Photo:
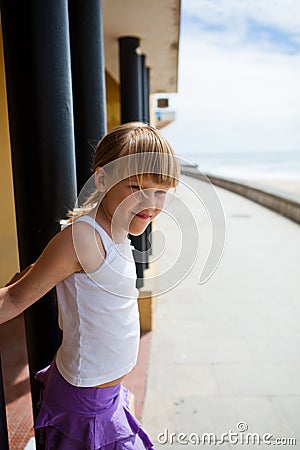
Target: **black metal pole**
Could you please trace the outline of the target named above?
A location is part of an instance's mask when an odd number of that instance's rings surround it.
[[[142,81],[143,103],[143,121],[146,123],[150,124],[150,106],[149,102],[150,92],[150,77],[149,79],[150,72],[149,68],[146,65],[146,59],[145,55],[142,55]]]
[[[150,111],[149,98],[150,94],[149,75],[149,69],[146,65],[146,56],[142,54],[142,62],[141,66],[142,74],[142,81],[143,103],[143,122],[150,124]],[[150,222],[145,231],[140,238],[144,239],[144,246],[146,251],[145,256],[145,268],[148,269],[149,265],[149,260],[148,255],[149,251],[151,254],[151,245],[150,236],[152,228],[152,224]]]
[[[82,188],[87,180],[91,175],[91,168],[94,151],[93,147],[103,136],[106,132],[105,68],[104,61],[103,31],[102,20],[102,7],[101,0],[69,0],[69,18],[71,53],[72,80],[75,133],[76,163],[78,192]]]
[[[139,39],[136,37],[131,37],[127,36],[119,38],[120,71],[120,83],[121,105],[121,122],[124,123],[134,121],[143,121],[143,101],[142,78],[142,61],[139,49]]]
[[[142,55],[142,80],[143,102],[143,114],[144,122],[150,124],[150,69],[146,65],[146,59],[145,55]],[[143,235],[143,239],[145,239],[145,248],[147,252],[146,255],[145,268],[149,268],[149,261],[148,254],[153,252],[151,248],[152,243],[151,239],[152,225],[152,221],[147,227]]]
[[[65,216],[67,209],[73,207],[76,196],[75,162],[70,59],[69,48],[68,13],[67,0],[30,0],[23,2],[16,0],[0,0],[4,47],[13,171],[20,264],[22,268],[35,261],[51,237],[60,230],[58,219]],[[39,394],[39,385],[32,379],[37,370],[50,363],[61,341],[61,334],[57,324],[57,307],[55,294],[53,290],[25,312],[25,319],[34,415],[37,413],[36,405]]]
[[[9,450],[8,435],[7,425],[6,414],[6,410],[4,393],[3,382],[2,372],[1,361],[1,354],[0,357],[0,446],[1,450]]]
[[[124,123],[134,121],[144,121],[143,96],[143,65],[142,57],[139,50],[139,38],[126,36],[119,39],[120,73],[120,86],[121,108],[121,122]],[[139,236],[129,235],[135,249],[134,254],[136,258],[137,286],[139,288],[143,286],[144,270],[146,267],[146,260],[141,262],[141,256],[145,258],[146,252],[146,244],[145,233]]]

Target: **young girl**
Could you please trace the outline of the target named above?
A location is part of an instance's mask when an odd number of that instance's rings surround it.
[[[63,332],[63,340],[51,365],[37,373],[36,377],[42,384],[40,411],[34,427],[40,429],[40,439],[47,449],[76,450],[93,450],[154,449],[153,445],[137,420],[131,413],[128,406],[127,391],[121,384],[122,379],[136,364],[139,341],[139,320],[137,303],[136,272],[128,233],[139,236],[162,209],[167,191],[176,186],[179,172],[175,155],[170,145],[157,130],[143,123],[128,123],[115,128],[100,141],[96,149],[93,166],[93,181],[94,191],[81,207],[73,209],[61,231],[49,243],[37,261],[23,277],[11,285],[0,290],[0,324],[19,314],[49,291],[52,287],[56,286],[59,310],[59,324]]]

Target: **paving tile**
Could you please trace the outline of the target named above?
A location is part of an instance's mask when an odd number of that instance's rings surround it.
[[[300,380],[299,376],[300,370],[300,364],[282,363],[241,363],[221,364],[214,365],[216,375],[221,393],[225,395],[300,395]]]
[[[272,448],[273,450],[283,448],[289,450],[297,450],[299,447],[299,443],[298,445],[297,441],[290,445],[287,444],[286,441],[277,442],[277,444],[275,440],[271,440],[266,443],[261,442],[260,444],[249,445],[243,444],[245,445],[239,445],[229,444],[229,446],[230,450],[241,450],[250,449],[257,450],[261,449],[264,450]]]
[[[142,422],[146,430],[149,434],[153,441],[156,441],[158,434],[162,432],[166,428],[170,430],[174,430],[174,426],[173,403],[171,397],[155,390],[156,389],[151,389],[151,395],[146,395],[143,412]]]
[[[300,363],[300,337],[296,336],[262,336],[258,337],[247,337],[246,340],[249,349],[255,362],[268,363],[280,363],[284,362],[291,363]]]
[[[282,396],[276,395],[270,397],[271,400],[277,413],[280,417],[285,426],[286,432],[286,437],[296,437],[300,445],[300,396],[293,395],[291,396]]]
[[[28,442],[25,448],[23,449],[26,450],[36,450],[35,439],[33,438],[31,438]]]
[[[205,395],[212,395],[219,392],[213,366],[209,364],[178,364],[165,361],[164,366],[165,370],[152,375],[148,380],[147,389],[153,392],[168,394],[172,398],[176,396]]]
[[[152,333],[148,331],[147,333],[143,333],[140,340],[140,344],[138,358],[136,365],[130,373],[126,375],[123,381],[124,386],[128,388],[134,397],[134,413],[138,420],[141,420],[144,402],[148,368],[151,343],[151,339]]]
[[[288,429],[282,417],[268,396],[214,396],[200,397],[193,396],[189,397],[178,397],[174,402],[174,412],[175,432],[183,431],[187,433],[195,432],[199,434],[206,433],[214,433],[220,439],[223,433],[228,433],[230,429],[234,432],[238,432],[238,424],[242,422],[246,424],[248,432],[263,434],[267,432],[274,433],[288,433]]]
[[[216,337],[202,337],[198,339],[195,331],[194,336],[189,333],[188,335],[184,335],[181,341],[177,343],[173,350],[173,360],[179,363],[199,363],[203,362],[207,363],[222,362],[245,362],[253,360],[253,357],[249,349],[245,340],[240,338]]]
[[[2,360],[4,389],[5,391],[7,419],[10,448],[14,450],[23,450],[28,441],[33,435],[33,423],[30,388],[26,346],[24,324],[22,314],[14,319],[0,326],[0,348]]]

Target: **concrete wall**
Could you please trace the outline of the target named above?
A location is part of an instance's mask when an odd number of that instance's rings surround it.
[[[182,174],[194,177],[205,181],[210,180],[212,184],[231,191],[243,196],[272,210],[300,224],[300,203],[278,195],[270,193],[258,188],[255,188],[246,184],[223,178],[214,176],[209,176],[205,177],[195,168],[191,166],[183,166],[181,170]]]
[[[106,95],[107,117],[107,130],[109,131],[113,128],[121,123],[120,100],[120,91],[119,84],[106,72],[105,76],[106,84]]]
[[[1,210],[0,229],[0,286],[6,285],[6,283],[19,268],[18,250],[16,224],[13,185],[12,171],[11,154],[9,132],[7,102],[5,76],[3,48],[1,22],[0,24],[0,206]]]

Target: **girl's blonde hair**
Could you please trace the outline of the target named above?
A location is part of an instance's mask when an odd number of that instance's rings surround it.
[[[154,182],[161,184],[168,188],[176,187],[178,183],[180,168],[173,149],[169,142],[153,127],[141,122],[130,122],[116,127],[104,136],[97,145],[92,166],[92,171],[95,172],[97,168],[108,168],[113,165],[113,176],[119,181],[134,174],[137,176],[139,184],[142,184],[143,173],[150,175]],[[97,207],[103,196],[98,190],[94,190],[81,206],[69,211],[67,223],[73,222],[77,218],[90,213]],[[124,158],[135,154],[138,158]]]

